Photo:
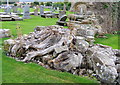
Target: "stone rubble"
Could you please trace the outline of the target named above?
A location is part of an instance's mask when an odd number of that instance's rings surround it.
[[[9,37],[10,37],[10,29],[0,29],[0,38]]]
[[[97,33],[95,29],[95,31],[86,30],[87,34],[85,35],[83,36],[80,32],[82,31],[76,31],[79,33],[74,33],[69,29],[61,27],[63,26],[54,25],[52,26],[39,26],[34,29],[34,31],[27,35],[24,35],[13,40],[14,39],[9,39],[5,41],[4,42],[5,46],[7,46],[6,51],[8,55],[20,61],[25,62],[35,62],[40,65],[46,68],[50,69],[54,69],[62,71],[66,71],[71,73],[75,75],[93,76],[97,76],[96,78],[102,82],[107,83],[115,83],[115,82],[119,83],[120,79],[120,54],[120,50],[114,49],[111,48],[111,47],[99,44],[92,44],[91,46],[90,42],[87,41],[85,36],[87,35],[92,36],[96,35],[94,33],[94,32]],[[82,29],[77,29],[76,27],[76,30],[80,30]]]

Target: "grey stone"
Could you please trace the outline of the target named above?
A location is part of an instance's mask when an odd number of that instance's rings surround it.
[[[101,66],[101,69],[97,69],[96,67],[96,73],[99,77],[102,82],[109,83],[113,83],[116,79],[118,75],[116,69],[114,67],[110,66]]]
[[[12,19],[13,18],[9,15],[0,15],[0,20],[3,21],[11,21]]]
[[[84,57],[79,53],[77,52],[73,53],[65,52],[59,55],[58,56],[57,58],[53,60],[54,62],[54,68],[61,70],[70,71],[72,69],[76,69],[76,67],[81,66],[82,58]],[[63,60],[64,60],[64,61],[63,62]],[[58,62],[59,62],[59,63],[58,64]]]
[[[86,69],[80,69],[79,73],[78,74],[78,75],[82,75],[86,73]]]
[[[11,47],[15,45],[16,42],[14,41],[16,40],[10,39],[6,40],[4,42],[4,49],[8,50],[8,52],[11,52]]]
[[[0,29],[0,38],[9,37],[10,37],[10,29]]]
[[[92,30],[88,30],[90,29],[86,30],[86,36],[94,36],[95,34],[96,33]]]
[[[86,15],[92,15],[94,13],[92,11],[88,11],[87,10]]]
[[[57,11],[59,11],[59,7],[57,7]]]
[[[118,56],[115,62],[116,64],[120,64],[120,58]]]
[[[11,19],[17,21],[23,20],[23,18],[18,16],[19,15],[9,15],[13,18]]]
[[[88,41],[90,45],[94,45],[94,40],[95,42],[94,37],[95,36],[86,36],[86,41]]]
[[[53,8],[53,4],[50,8],[50,10],[52,13],[54,9]]]
[[[75,26],[77,30],[77,35],[80,36],[84,37],[89,36],[90,36],[94,37],[98,30],[98,29],[93,26],[89,24],[82,24],[78,25],[75,25]]]
[[[18,6],[15,6],[11,9],[13,9],[13,13],[17,13],[18,11]]]
[[[65,12],[67,11],[59,11],[59,18],[60,18],[67,13]]]
[[[117,64],[116,66],[117,72],[120,72],[120,64]]]
[[[76,43],[77,49],[81,52],[86,52],[89,46],[89,43],[84,40],[79,41],[81,40],[77,40],[77,45]]]
[[[44,6],[42,4],[40,7],[40,15],[44,15]]]
[[[89,52],[90,55],[88,55],[92,57],[89,58],[88,56],[88,62],[90,59],[90,63],[89,61],[90,65],[92,63],[91,67],[92,65],[94,69],[94,70],[99,77],[99,78],[102,82],[109,83],[113,83],[116,79],[118,75],[117,73],[117,69],[115,67],[115,62],[113,62],[117,59],[116,58],[111,48],[103,45],[98,45],[94,46],[93,47],[89,49],[87,49],[91,51],[91,53]]]
[[[63,10],[66,11],[66,4],[64,4]]]
[[[39,6],[37,6],[39,5],[35,6],[34,15],[37,16],[38,16],[38,14]]]
[[[94,61],[102,65],[113,66],[114,68],[115,64],[114,61],[108,57],[110,55],[106,55],[101,52],[95,52],[93,55],[93,61]]]
[[[77,36],[80,36],[85,37],[86,31],[86,30],[79,28],[77,30]]]
[[[84,4],[80,4],[79,6],[78,4],[79,14],[81,14],[82,15],[86,13],[87,9],[87,6]]]
[[[118,85],[120,84],[120,72],[118,75],[118,80],[117,78]]]
[[[69,51],[68,46],[64,45],[66,46],[59,46],[55,48],[55,52],[58,53],[60,53],[64,51],[68,51],[68,49]]]
[[[9,40],[5,40],[4,43],[4,44],[8,45],[6,44],[10,45],[14,45],[15,44],[15,40],[11,39],[7,39]]]
[[[85,38],[80,36],[76,36],[77,42],[82,42],[80,41],[85,40]]]
[[[46,27],[44,26],[38,26],[34,29],[35,33],[36,31],[40,31]]]
[[[11,14],[11,7],[9,6],[8,5],[5,9],[6,14]]]
[[[29,19],[30,17],[30,7],[27,5],[25,5],[23,9],[23,19]]]
[[[64,15],[55,23],[58,25],[64,26],[67,25],[66,21],[67,17],[68,16]]]

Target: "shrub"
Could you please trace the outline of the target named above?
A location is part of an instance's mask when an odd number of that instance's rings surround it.
[[[17,6],[16,2],[14,5],[15,6]]]
[[[41,1],[40,5],[44,5],[43,1],[42,3]]]
[[[0,0],[0,5],[2,5],[2,2]]]
[[[47,6],[52,6],[52,2],[48,2],[44,4]]]
[[[56,2],[58,3],[55,3],[54,2],[53,7],[57,8],[58,7],[61,9],[59,10],[63,10],[64,4],[66,4],[66,10],[69,10],[71,6],[71,2],[63,2],[65,3],[61,2]]]
[[[32,3],[34,3],[34,5],[39,5],[39,2],[36,1]]]

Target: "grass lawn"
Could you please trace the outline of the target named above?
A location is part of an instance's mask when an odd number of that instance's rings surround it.
[[[8,57],[3,53],[2,58],[2,72],[3,70],[2,74],[2,78],[3,76],[2,81],[4,83],[97,83],[97,81],[95,80],[91,80],[87,77],[84,77],[76,76],[66,72],[62,72],[50,70],[44,68],[38,65],[33,63],[25,64],[21,62],[18,62],[13,59]],[[1,22],[2,24],[2,28],[5,29],[3,28],[7,29],[11,29],[12,36],[13,34],[15,38],[17,35],[16,28],[16,24],[19,23],[20,23],[22,30],[23,34],[28,34],[29,32],[33,32],[35,27],[38,26],[42,26],[55,25],[55,24],[58,19],[56,18],[42,18],[38,16],[31,16],[31,19],[27,19],[22,21],[13,21],[5,22]],[[1,40],[0,45],[2,45],[3,41],[9,38],[3,38],[3,40]]]
[[[52,18],[42,18],[39,16],[31,16],[31,19],[27,19],[22,21],[10,21],[2,22],[2,28],[5,29],[10,29],[12,33],[13,36],[14,34],[15,38],[17,34],[16,31],[16,24],[20,23],[20,24],[23,34],[26,34],[30,32],[33,32],[35,27],[38,26],[42,26],[55,25],[57,20],[59,19],[55,18],[54,19]]]
[[[2,49],[0,49],[0,84],[2,83],[2,75],[1,77],[2,73]],[[2,47],[1,42],[2,44],[2,39],[0,39],[0,48]]]
[[[3,83],[98,83],[94,80],[91,80],[87,78],[73,75],[69,73],[65,72],[61,72],[53,70],[49,70],[42,67],[36,64],[32,63],[25,64],[21,62],[17,62],[13,59],[5,56],[3,56],[3,73],[2,71],[3,75],[2,74],[3,78]]]
[[[96,45],[97,43],[100,44],[107,45],[112,47],[114,49],[120,49],[119,45],[120,43],[119,44],[120,35],[116,34],[115,35],[113,34],[107,34],[105,35],[109,38],[96,38],[95,41]]]
[[[0,12],[3,12],[3,9],[0,9]]]

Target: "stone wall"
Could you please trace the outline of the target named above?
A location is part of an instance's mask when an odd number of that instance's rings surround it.
[[[118,13],[119,15],[118,10],[119,12],[118,7],[118,2],[114,3],[116,2],[112,3],[114,2],[103,2],[105,3],[101,2],[92,3],[94,4],[93,10],[97,16],[98,18],[99,16],[99,20],[101,27],[102,25],[103,31],[110,33],[114,32],[112,31],[116,31],[120,30],[120,29],[117,28],[119,28],[118,17],[119,19]]]
[[[120,6],[118,2],[95,2],[91,3],[86,3],[87,7],[87,11],[91,11],[95,13],[95,14],[99,20],[99,23],[103,29],[104,32],[107,33],[112,33],[114,31],[118,31],[119,30],[120,32],[120,26],[118,22],[120,22],[120,18],[119,20],[120,15],[120,11],[118,10],[120,10]],[[80,2],[75,2],[77,3],[72,3],[70,11],[71,10],[72,12],[72,10],[76,11],[75,8],[77,5],[81,5]]]

